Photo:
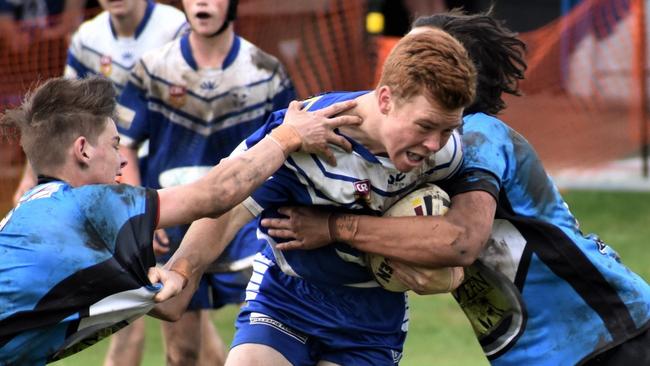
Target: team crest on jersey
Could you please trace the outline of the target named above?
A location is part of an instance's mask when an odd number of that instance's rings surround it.
[[[103,75],[107,77],[111,75],[112,69],[112,59],[111,57],[107,55],[103,55],[100,59],[100,71]]]
[[[169,98],[168,103],[176,108],[180,108],[185,104],[186,100],[186,96],[187,92],[185,86],[173,85],[169,87]]]
[[[369,205],[371,202],[371,194],[372,190],[370,181],[367,179],[363,179],[365,180],[360,180],[353,183],[355,191],[354,195],[356,200],[365,205]]]

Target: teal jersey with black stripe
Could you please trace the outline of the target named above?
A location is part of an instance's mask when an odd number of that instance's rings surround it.
[[[17,206],[0,222],[0,365],[38,365],[61,358],[85,348],[124,326],[153,307],[153,296],[160,289],[149,282],[146,271],[155,264],[151,242],[158,217],[158,197],[156,191],[123,185],[91,185],[75,188],[61,181],[52,181],[37,186],[24,195]]]
[[[594,235],[584,235],[532,147],[522,136],[495,117],[478,113],[465,116],[462,131],[464,162],[457,178],[445,187],[452,195],[468,191],[483,190],[493,195],[498,204],[491,237],[476,263],[466,269],[466,281],[453,294],[469,318],[486,355],[494,365],[574,365],[600,352],[623,342],[650,327],[650,286],[640,277],[627,268],[613,249]]]

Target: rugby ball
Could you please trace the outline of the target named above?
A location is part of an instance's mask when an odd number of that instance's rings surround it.
[[[445,215],[450,206],[450,199],[446,192],[434,184],[429,183],[413,191],[395,203],[382,216],[389,217]],[[388,259],[380,255],[368,254],[368,265],[375,279],[384,289],[394,292],[404,292],[410,289],[396,277]],[[421,269],[430,273],[431,281],[426,287],[431,289],[431,293],[440,293],[452,291],[462,282],[464,272],[460,266],[455,268],[427,269]]]

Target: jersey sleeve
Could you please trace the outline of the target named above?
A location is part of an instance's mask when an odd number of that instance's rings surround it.
[[[465,116],[465,122],[463,126],[462,140],[464,152],[464,159],[460,171],[448,185],[448,194],[453,195],[478,190],[489,192],[496,200],[502,185],[501,177],[505,176],[508,158],[512,149],[512,144],[509,135],[509,129],[500,121],[493,117],[481,113]]]
[[[148,115],[148,109],[147,88],[149,77],[146,66],[142,60],[137,62],[129,76],[129,79],[124,89],[118,99],[118,103],[116,107],[117,123],[118,131],[121,138],[121,144],[134,148],[149,137],[150,131],[150,125]]]
[[[155,259],[152,244],[153,234],[158,222],[159,208],[158,194],[156,190],[140,187],[134,187],[127,185],[90,185],[75,189],[75,195],[79,206],[87,221],[87,225],[91,226],[93,230],[86,230],[97,234],[99,242],[103,242],[116,260],[131,276],[140,286],[149,284],[147,273],[149,267],[155,266]]]

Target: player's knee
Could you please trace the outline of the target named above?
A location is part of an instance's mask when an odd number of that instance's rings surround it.
[[[199,358],[199,349],[198,345],[194,345],[190,343],[183,342],[183,344],[170,345],[167,351],[167,365],[172,366],[181,366],[196,365]]]

